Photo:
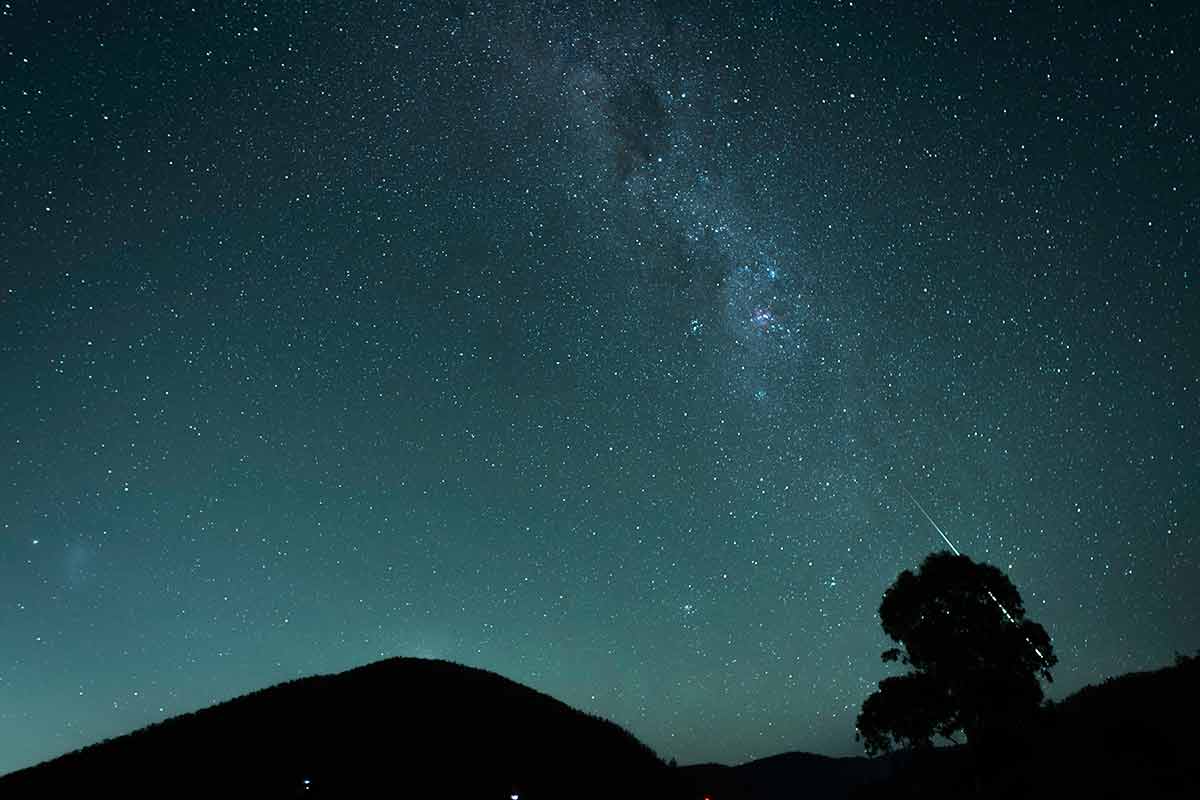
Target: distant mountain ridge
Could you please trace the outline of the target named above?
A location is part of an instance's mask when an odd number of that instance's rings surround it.
[[[850,797],[860,787],[881,783],[895,775],[908,756],[903,752],[881,757],[831,757],[803,752],[788,752],[733,766],[717,764],[704,764],[682,767],[681,771],[696,797],[709,797],[722,800],[793,800],[798,797],[843,800]]]
[[[975,776],[971,753],[963,747],[940,748],[924,753],[902,751],[872,759],[863,757],[831,758],[804,753],[787,753],[735,766],[699,765],[682,769],[696,791],[720,800],[781,800],[805,796],[825,800],[882,800],[981,797],[1005,799],[1094,797],[1135,799],[1200,797],[1200,760],[1193,755],[1192,732],[1200,717],[1200,657],[1180,657],[1174,665],[1151,671],[1124,674],[1085,688],[1045,707],[1038,724],[1027,732],[1024,751],[1009,754],[1000,774],[983,780]]]
[[[159,723],[0,778],[0,798],[94,796],[126,797],[199,796],[251,796],[256,798],[406,796],[423,790],[443,796],[520,798],[530,800],[545,797],[664,797],[678,794],[671,786],[674,773],[649,748],[614,723],[580,712],[549,696],[489,672],[442,661],[397,657],[340,673],[294,680]]]
[[[877,758],[785,753],[735,766],[704,764],[672,769],[626,730],[494,673],[442,661],[398,657],[336,674],[293,680],[118,737],[0,778],[0,798],[98,796],[133,797],[337,797],[418,796],[500,798],[711,798],[715,800],[781,800],[802,797],[826,800],[964,797],[1053,798],[1096,796],[1111,798],[1200,798],[1200,760],[1192,757],[1189,734],[1200,714],[1200,658],[1181,658],[1173,667],[1115,677],[1048,705],[1037,728],[1029,731],[1027,753],[1014,757],[1002,776],[985,786],[971,776],[969,752],[951,747],[922,754],[900,752]]]

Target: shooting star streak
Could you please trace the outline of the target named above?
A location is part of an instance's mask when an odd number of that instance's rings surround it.
[[[932,518],[912,493],[902,483],[901,485],[907,494],[921,512],[939,534],[955,555],[962,555],[958,549]]]
[[[908,488],[904,484],[900,484],[906,493],[956,556],[962,554],[942,529],[938,525]],[[990,589],[984,589],[990,598],[1002,612],[1007,620],[1013,625],[1017,625],[1016,619],[998,599]],[[1038,647],[1026,636],[1027,643],[1044,663],[1045,657]]]

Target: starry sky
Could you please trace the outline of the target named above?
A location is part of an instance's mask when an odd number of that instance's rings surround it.
[[[852,723],[861,703],[887,673],[877,612],[883,589],[942,543],[905,494],[907,486],[966,554],[1004,569],[1061,656],[1050,696],[1200,649],[1200,303],[1197,296],[1200,196],[1197,13],[1189,2],[1115,11],[1084,3],[416,3],[382,2],[62,3],[9,0],[0,14],[0,773],[282,680],[400,655],[444,658],[496,671],[626,727],[668,759],[734,763],[787,750],[858,754]]]

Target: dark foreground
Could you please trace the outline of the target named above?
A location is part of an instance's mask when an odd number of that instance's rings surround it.
[[[313,677],[282,684],[118,737],[0,779],[0,797],[182,797],[461,797],[529,799],[556,797],[611,798],[684,796],[673,770],[626,730],[495,674],[442,661],[390,659],[335,675]]]
[[[1171,668],[1117,677],[1047,707],[1039,720],[1003,751],[984,758],[963,747],[899,753],[879,758],[833,758],[792,752],[734,767],[716,765],[669,767],[625,729],[492,673],[441,661],[392,659],[334,675],[292,681],[167,721],[0,778],[0,797],[328,797],[617,798],[711,798],[715,800],[896,800],[900,798],[1200,798],[1200,762],[1191,751],[1191,732],[1200,717],[1200,658],[1182,658]]]

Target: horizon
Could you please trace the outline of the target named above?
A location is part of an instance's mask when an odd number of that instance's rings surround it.
[[[6,772],[0,772],[0,777],[33,766],[51,761],[79,750],[149,729],[167,720],[222,706],[229,702],[252,696],[264,691],[276,689],[295,681],[301,681],[314,678],[326,678],[391,661],[418,660],[430,661],[470,669],[479,669],[509,680],[506,676],[486,669],[443,659],[430,659],[408,656],[391,656],[380,660],[358,665],[336,673],[320,673],[302,676],[266,686],[227,698],[210,705],[198,708],[184,710],[173,716],[152,720],[146,724],[134,729],[101,737],[95,741],[70,751],[51,756],[43,761]],[[780,756],[797,755],[807,755],[833,759],[850,758],[888,758],[888,753],[869,755],[860,751],[847,754],[836,754],[822,753],[804,750],[793,750],[767,754],[753,755],[743,761],[729,763],[708,761],[678,762],[681,767],[717,764],[724,766],[739,766]],[[960,743],[940,739],[933,742],[935,747],[961,746]],[[677,761],[673,757],[656,751],[656,755],[664,762]],[[537,687],[520,684],[526,688],[545,695]],[[1172,665],[1163,665],[1147,670],[1152,672]],[[582,709],[563,703],[577,712],[583,713]],[[1180,656],[1178,654],[1174,663],[1178,665]],[[1104,681],[1121,676],[1108,676]],[[1095,687],[1099,683],[1080,688]],[[1050,703],[1050,697],[1045,700]]]
[[[625,727],[667,760],[734,764],[785,752],[855,755],[854,716],[889,668],[877,609],[890,582],[945,542],[1007,573],[1059,656],[1049,697],[1200,650],[1200,497],[1195,489],[1200,441],[1196,206],[1194,10],[1171,6],[1126,14],[1007,7],[876,10],[838,2],[629,8],[593,3],[173,8],[138,2],[117,8],[10,6],[3,15],[0,327],[0,774],[272,684],[401,655],[436,657],[492,671]]]

